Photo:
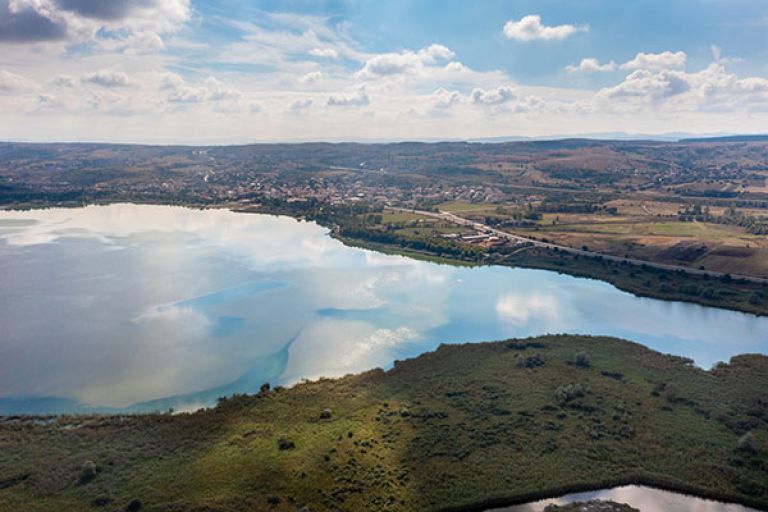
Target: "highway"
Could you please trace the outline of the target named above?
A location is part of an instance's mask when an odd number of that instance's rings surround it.
[[[495,228],[482,223],[467,219],[450,212],[444,211],[436,212],[394,207],[390,208],[395,211],[411,213],[434,218],[469,227],[477,231],[495,235],[513,242],[526,242],[538,247],[558,250],[569,254],[592,258],[596,258],[639,266],[643,266],[672,271],[680,271],[691,275],[706,276],[717,278],[723,278],[726,274],[721,272],[706,270],[683,266],[653,262],[631,258],[603,254],[596,252],[569,247],[522,236]],[[746,281],[761,284],[768,284],[768,278],[736,274],[729,274],[732,279]]]

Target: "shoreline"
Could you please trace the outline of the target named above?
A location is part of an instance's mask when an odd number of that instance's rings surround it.
[[[678,272],[647,266],[634,266],[629,269],[619,263],[601,258],[581,258],[561,253],[557,256],[575,258],[568,262],[547,260],[542,258],[526,258],[526,252],[503,260],[465,260],[449,256],[438,255],[427,250],[419,250],[392,243],[376,242],[344,234],[342,226],[335,220],[324,220],[309,218],[300,212],[285,208],[264,209],[261,205],[256,209],[241,205],[228,203],[216,204],[199,204],[183,202],[176,203],[159,200],[138,201],[134,200],[103,200],[84,203],[74,202],[45,205],[31,204],[11,205],[0,205],[0,211],[24,211],[57,208],[79,208],[91,205],[106,206],[113,204],[124,204],[166,206],[194,209],[225,209],[234,213],[284,216],[299,220],[310,220],[329,230],[328,236],[349,246],[441,264],[470,267],[477,266],[498,266],[544,270],[566,275],[605,282],[620,290],[642,298],[649,298],[663,301],[696,304],[701,306],[740,312],[761,318],[768,317],[768,306],[747,306],[742,303],[734,304],[726,300],[713,300],[681,293],[673,287],[667,294],[648,290],[629,281],[630,276],[639,272],[647,272],[654,276],[662,276],[661,280],[679,278]],[[714,284],[722,280],[690,274],[683,277],[686,283]],[[735,286],[744,285],[766,291],[768,286],[734,279],[730,284]],[[604,265],[610,266],[611,271],[605,272]]]
[[[16,419],[0,418],[0,432],[25,431],[25,439],[32,443],[31,447],[38,445],[34,440],[38,437],[53,436],[53,439],[62,439],[61,435],[86,437],[95,439],[106,436],[105,442],[121,443],[118,436],[129,436],[127,432],[137,432],[130,436],[143,436],[137,433],[159,427],[183,438],[192,435],[187,449],[192,456],[198,448],[208,451],[205,446],[212,442],[214,446],[226,440],[226,445],[245,446],[242,443],[257,443],[258,450],[267,450],[261,446],[272,446],[273,436],[286,430],[296,442],[296,450],[310,450],[311,460],[318,458],[330,445],[323,439],[322,446],[315,446],[312,440],[318,434],[311,434],[312,438],[303,438],[297,431],[287,430],[285,425],[273,425],[268,432],[255,427],[260,434],[249,434],[248,422],[232,430],[231,425],[240,425],[244,419],[255,415],[262,419],[258,421],[276,421],[283,424],[286,418],[275,418],[273,412],[289,406],[292,411],[286,421],[306,425],[311,431],[326,430],[332,439],[338,432],[355,431],[355,438],[369,446],[365,440],[378,436],[371,431],[369,434],[364,424],[376,429],[384,428],[379,434],[386,432],[386,428],[394,428],[399,431],[408,423],[420,429],[431,429],[430,412],[442,409],[436,404],[420,404],[418,398],[431,395],[436,390],[444,389],[439,385],[435,388],[434,373],[451,375],[454,368],[464,368],[458,377],[470,380],[477,389],[485,389],[493,380],[487,380],[497,373],[489,368],[508,367],[509,371],[520,376],[516,378],[532,379],[542,370],[513,369],[498,361],[502,357],[512,362],[518,354],[529,354],[540,350],[549,363],[558,367],[546,371],[559,373],[567,369],[586,378],[587,374],[599,379],[600,370],[621,369],[627,372],[622,383],[602,377],[604,383],[617,390],[624,386],[640,384],[635,364],[654,369],[666,375],[668,371],[675,374],[668,377],[672,383],[679,382],[681,377],[694,379],[707,388],[710,375],[718,377],[723,371],[687,367],[681,358],[662,354],[632,341],[596,336],[569,336],[569,334],[477,343],[439,346],[437,349],[399,362],[387,372],[379,368],[335,379],[320,379],[315,381],[302,382],[290,388],[270,390],[255,395],[239,395],[222,401],[213,408],[175,415],[159,413],[134,415],[67,415],[64,422],[39,422],[40,417],[24,416]],[[707,488],[709,478],[697,476],[696,464],[687,470],[690,481],[684,481],[685,474],[676,474],[673,468],[677,465],[672,461],[662,463],[657,454],[648,461],[647,470],[638,472],[632,470],[638,463],[645,464],[636,459],[634,463],[627,461],[625,474],[618,464],[613,472],[615,476],[606,476],[604,468],[597,467],[595,472],[591,468],[578,469],[575,473],[551,475],[551,483],[542,490],[530,491],[532,481],[518,485],[522,492],[513,493],[516,484],[509,483],[508,492],[498,490],[504,488],[503,474],[498,475],[500,486],[491,486],[487,490],[471,488],[460,495],[483,494],[494,488],[496,491],[485,495],[489,497],[468,502],[459,499],[452,503],[449,495],[440,506],[424,506],[423,500],[404,508],[404,510],[434,510],[443,512],[490,512],[493,509],[557,498],[564,495],[632,485],[642,486],[727,504],[738,504],[755,510],[768,510],[768,502],[764,494],[752,497],[731,483],[732,476]],[[764,367],[766,356],[735,356],[728,365],[728,372],[748,372],[742,376],[733,375],[738,380],[748,377],[750,372],[760,372],[760,379],[765,379],[764,371],[757,368]],[[586,348],[597,359],[590,369],[579,369],[567,363],[560,369],[556,359]],[[373,409],[359,417],[360,411],[356,405],[352,410],[333,400],[333,394],[340,391],[353,397],[362,392]],[[396,412],[404,407],[410,407],[411,413],[406,417],[398,412],[393,427],[371,421],[373,418],[368,416],[385,400],[384,407]],[[278,470],[284,462],[291,467],[293,449],[286,452],[264,453],[268,464],[276,466],[270,470]],[[532,464],[546,464],[545,462],[537,462],[537,448],[525,444],[518,464],[522,472]],[[621,450],[652,449],[644,436],[633,437],[621,442]],[[565,447],[560,464],[583,468],[584,456],[573,453]],[[710,430],[704,423],[718,420],[701,418],[688,435],[714,441],[706,431]],[[324,404],[333,402],[333,419],[324,423],[307,417],[328,406]],[[474,472],[473,467],[486,465],[484,458],[474,458],[466,462],[452,461],[460,467],[466,464],[464,471]],[[659,449],[681,456],[680,450],[685,450],[686,442],[667,445],[665,442]],[[726,463],[713,454],[713,460],[703,461],[701,468],[710,471]],[[407,468],[414,462],[407,454],[404,459],[396,459],[394,468]],[[360,488],[364,500],[377,492],[375,486],[369,489],[367,486]],[[674,409],[684,413],[690,406],[680,402],[669,402]],[[193,425],[205,425],[214,435],[208,442],[210,435],[195,434],[201,428]],[[529,411],[538,411],[536,400],[530,402],[526,399],[524,407]],[[464,428],[474,431],[486,420],[477,419],[477,423],[468,423]],[[78,444],[75,451],[77,458],[86,457],[87,452]],[[492,373],[486,373],[471,362],[492,365],[488,368]],[[502,464],[506,455],[500,455],[500,460],[489,461],[489,468]],[[365,468],[366,456],[358,454],[359,448],[353,448]],[[442,460],[436,453],[426,460],[431,463]],[[0,501],[4,492],[13,492],[17,484],[0,491]],[[321,461],[314,471],[326,471],[327,467]],[[312,490],[312,480],[302,484],[295,481],[298,490],[302,485],[310,485],[308,490]],[[505,453],[507,448],[504,444],[495,445],[500,453]],[[415,394],[409,391],[413,386],[426,389]],[[455,484],[462,482],[460,474],[454,475],[452,482]],[[704,400],[706,396],[694,393],[691,398]],[[447,418],[454,418],[453,409],[447,409]],[[446,406],[455,399],[439,399]],[[721,384],[722,390],[732,389],[730,384]],[[561,410],[576,414],[579,408],[572,411],[566,407]],[[229,459],[210,461],[220,465]],[[76,422],[81,425],[78,429],[68,426]],[[262,452],[242,452],[242,456],[252,453],[254,456]],[[299,460],[307,461],[306,455],[298,455]],[[346,418],[349,413],[353,416],[350,424]],[[515,415],[507,416],[514,425]],[[590,393],[602,394],[596,387]],[[411,446],[406,442],[397,444],[403,447]],[[626,360],[635,362],[625,368]],[[239,457],[237,449],[230,457]],[[342,509],[349,510],[353,505],[345,505]],[[515,466],[515,459],[510,460],[510,467]],[[518,347],[522,341],[527,350]],[[406,395],[400,395],[400,390],[406,389]],[[11,449],[14,445],[12,441],[6,445]],[[569,381],[573,376],[558,379]],[[461,416],[450,421],[462,421]],[[658,424],[653,428],[665,430]],[[565,483],[574,476],[574,482]],[[422,485],[431,485],[426,479]],[[569,443],[566,436],[561,442]],[[592,398],[585,398],[589,403],[593,402]],[[376,443],[368,449],[375,450]],[[260,422],[253,425],[267,425]],[[342,446],[352,446],[346,442]],[[590,478],[592,472],[596,478]]]
[[[702,499],[724,505],[735,505],[759,511],[768,511],[768,507],[764,507],[758,502],[751,503],[736,496],[722,495],[683,484],[660,480],[641,475],[612,479],[594,483],[577,484],[511,497],[492,498],[479,502],[437,509],[437,512],[493,512],[495,509],[526,505],[541,501],[560,498],[567,495],[613,489],[628,486],[634,486],[668,492],[689,497]]]

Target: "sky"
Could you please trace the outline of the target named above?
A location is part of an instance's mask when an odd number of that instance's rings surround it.
[[[210,144],[287,141],[369,141],[466,139],[521,136],[544,137],[614,133],[661,134],[677,132],[703,134],[768,133],[768,0],[392,0],[382,1],[342,0],[0,0],[0,140],[91,141]]]

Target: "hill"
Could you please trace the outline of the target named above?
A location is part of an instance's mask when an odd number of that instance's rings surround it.
[[[191,413],[114,416],[11,417],[0,420],[0,507],[1,511],[120,510],[185,511],[475,510],[491,504],[515,503],[563,493],[635,482],[768,508],[768,357],[746,354],[706,372],[683,358],[663,355],[636,344],[610,338],[561,335],[490,343],[441,346],[437,351],[397,364],[389,372],[377,369],[359,375],[301,383],[289,389],[265,389],[259,395],[222,398],[216,408]]]

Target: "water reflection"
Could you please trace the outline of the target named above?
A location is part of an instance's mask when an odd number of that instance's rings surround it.
[[[575,502],[583,502],[597,499],[627,504],[643,512],[750,512],[755,510],[740,505],[723,503],[671,492],[640,486],[625,486],[591,492],[571,494],[558,498],[540,501],[524,505],[495,509],[487,512],[541,512],[550,504],[563,505]]]
[[[490,267],[471,269],[432,264],[342,246],[317,225],[288,218],[158,206],[115,205],[25,212],[0,212],[0,275],[4,276],[0,304],[0,412],[74,410],[91,406],[141,409],[209,403],[219,394],[253,391],[261,382],[290,383],[306,377],[334,376],[382,365],[432,349],[441,342],[475,341],[556,332],[608,334],[639,341],[661,351],[687,355],[704,367],[742,352],[768,352],[768,320],[739,313],[633,297],[604,283],[541,271]]]

